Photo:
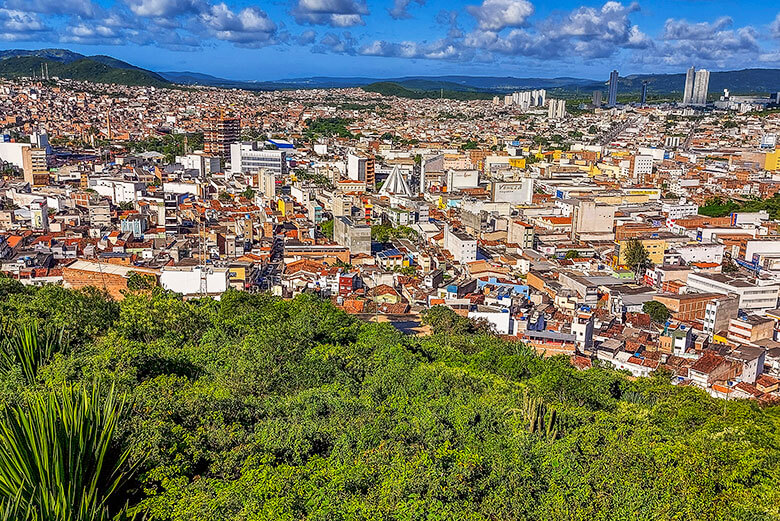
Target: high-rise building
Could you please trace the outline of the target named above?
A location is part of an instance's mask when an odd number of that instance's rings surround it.
[[[29,146],[22,149],[23,163],[23,168],[24,180],[32,186],[45,186],[49,184],[49,174],[47,160],[46,150],[42,148],[32,147]]]
[[[566,114],[566,101],[561,99],[554,99],[550,98],[548,105],[548,118],[553,119],[563,119]]]
[[[708,88],[709,84],[710,72],[705,69],[701,69],[696,72],[693,93],[692,105],[706,105],[707,101]]]
[[[374,188],[376,180],[375,169],[375,158],[373,154],[358,151],[348,153],[347,166],[347,178],[357,181],[365,181],[367,188]]]
[[[227,117],[223,114],[218,117],[213,117],[207,118],[204,122],[204,151],[206,154],[215,155],[225,158],[230,155],[230,145],[240,140],[240,119],[236,117]]]
[[[603,94],[601,90],[597,90],[593,92],[592,97],[592,103],[595,108],[600,108],[602,105],[602,98]]]
[[[610,74],[608,90],[608,106],[613,107],[617,104],[617,95],[619,74],[617,70],[613,70]]]
[[[691,66],[687,71],[684,89],[683,100],[683,105],[688,105],[692,103],[695,78],[695,67]]]
[[[645,105],[647,101],[647,96],[648,82],[646,81],[642,81],[640,101],[641,105]]]

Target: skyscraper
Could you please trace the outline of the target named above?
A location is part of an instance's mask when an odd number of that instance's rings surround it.
[[[691,66],[688,70],[686,74],[686,78],[685,82],[683,98],[683,105],[688,105],[692,103],[693,97],[693,93],[695,78],[695,67]]]
[[[692,100],[692,104],[697,105],[706,105],[707,101],[708,88],[709,84],[710,72],[705,69],[701,69],[696,72]]]
[[[566,101],[561,99],[548,99],[548,118],[553,119],[563,119],[566,114]]]
[[[648,82],[646,81],[642,81],[640,101],[641,105],[645,105],[647,101],[647,96]]]
[[[602,92],[601,90],[597,90],[593,92],[592,97],[592,103],[595,108],[600,108],[602,104]]]
[[[613,107],[616,105],[619,74],[617,70],[613,70],[610,75],[608,91],[608,106]]]

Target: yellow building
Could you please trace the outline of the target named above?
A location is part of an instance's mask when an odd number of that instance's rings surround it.
[[[642,239],[638,239],[647,252],[649,261],[654,264],[662,264],[664,255],[666,248],[666,241],[663,239],[652,238]],[[627,266],[626,253],[630,239],[622,239],[615,242],[615,253],[613,257],[613,266]]]
[[[774,171],[780,169],[780,153],[777,149],[772,152],[765,155],[765,164],[764,169],[770,171]]]
[[[526,165],[526,158],[522,157],[513,157],[515,158],[510,158],[508,161],[510,166],[514,168],[523,169],[525,169]]]

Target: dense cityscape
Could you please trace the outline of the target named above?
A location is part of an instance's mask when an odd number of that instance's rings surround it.
[[[679,99],[648,100],[647,82],[631,100],[620,91],[618,71],[613,71],[603,88],[579,97],[557,97],[543,88],[478,99],[404,98],[367,91],[364,88],[259,91],[205,87],[109,85],[54,77],[44,68],[37,76],[0,80],[0,309],[13,317],[37,317],[73,335],[98,335],[93,342],[102,348],[113,342],[156,350],[143,355],[143,362],[116,347],[86,363],[87,354],[57,355],[32,378],[58,387],[54,374],[118,378],[136,394],[139,429],[151,429],[154,422],[177,422],[172,416],[146,416],[169,384],[154,379],[155,373],[194,382],[204,375],[256,400],[301,386],[287,361],[314,366],[295,369],[324,381],[332,359],[344,364],[336,372],[378,371],[350,366],[351,355],[332,346],[415,342],[408,353],[432,364],[463,364],[451,382],[470,379],[465,368],[487,367],[502,379],[547,374],[551,387],[531,383],[542,403],[526,396],[514,410],[502,397],[497,421],[534,413],[529,432],[544,431],[541,444],[570,438],[584,419],[567,406],[616,411],[607,401],[651,408],[665,398],[668,408],[707,398],[740,403],[750,414],[774,414],[774,432],[761,443],[777,442],[777,414],[772,405],[780,398],[780,95],[734,95],[709,89],[710,71],[690,67]],[[146,448],[153,463],[140,476],[143,510],[154,519],[340,519],[349,502],[366,517],[370,512],[384,512],[376,519],[433,519],[431,503],[411,515],[394,517],[403,508],[398,502],[372,504],[366,483],[335,490],[333,505],[301,503],[310,494],[272,508],[270,497],[291,491],[251,491],[254,503],[243,501],[240,480],[222,490],[213,479],[235,480],[238,471],[218,469],[243,458],[272,470],[309,468],[317,458],[336,458],[337,426],[329,443],[311,433],[304,448],[243,452],[252,432],[218,404],[196,414],[219,413],[242,434],[197,427],[200,442],[184,437],[173,426],[133,439],[133,427],[122,427],[121,435]],[[651,509],[635,517],[630,503],[606,506],[595,499],[567,500],[528,492],[543,508],[504,504],[517,492],[512,486],[500,493],[495,466],[479,486],[494,502],[457,500],[444,494],[479,464],[468,454],[452,483],[441,484],[442,519],[579,519],[593,500],[601,512],[623,513],[605,519],[744,519],[722,496],[677,489],[684,506],[669,498],[648,500]],[[203,369],[224,345],[246,358],[247,343],[267,344],[272,362],[253,356],[220,377]],[[469,347],[470,337],[523,357],[519,374]],[[271,338],[284,347],[302,328],[318,328],[305,342],[318,342],[317,366],[313,352],[273,351]],[[762,510],[750,519],[777,519],[777,490],[756,500]],[[183,466],[163,455],[174,446],[204,447]],[[588,399],[562,382],[587,381],[612,397]],[[3,379],[4,404],[25,393]],[[296,434],[256,430],[265,444]],[[399,362],[388,362],[386,377],[406,381]],[[545,359],[565,360],[567,369],[533,366]],[[369,392],[377,400],[399,395],[379,386]],[[324,417],[330,398],[309,396]],[[403,443],[429,444],[424,428]],[[262,334],[242,329],[275,317]],[[759,469],[778,478],[777,459]],[[353,324],[378,324],[370,336]],[[627,454],[600,465],[621,467]],[[671,383],[681,394],[650,386]],[[567,515],[553,507],[572,502]],[[374,441],[350,441],[351,450]],[[253,390],[268,375],[267,390]],[[176,423],[188,428],[206,419]]]

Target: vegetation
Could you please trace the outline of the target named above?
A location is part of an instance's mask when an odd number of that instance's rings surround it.
[[[49,76],[99,83],[139,86],[172,87],[172,84],[154,72],[126,65],[121,67],[101,62],[91,58],[84,58],[66,63],[34,56],[18,56],[0,60],[0,76],[12,78],[37,75],[41,77],[41,64],[48,65]]]
[[[389,242],[393,239],[409,239],[413,240],[417,239],[418,235],[416,231],[410,227],[406,226],[393,226],[389,224],[382,224],[380,225],[373,225],[371,228],[371,237],[373,241],[384,243]]]
[[[768,211],[770,219],[780,219],[780,193],[766,199],[751,199],[740,203],[733,200],[725,200],[720,197],[711,198],[706,201],[704,206],[699,207],[699,214],[711,217],[723,217],[735,212],[751,212]]]
[[[444,90],[438,89],[434,90],[416,89],[408,88],[398,83],[392,82],[376,82],[361,87],[364,91],[378,93],[384,96],[393,96],[402,98],[417,99],[435,99],[442,98],[460,100],[492,99],[495,94],[490,92],[468,91]]]
[[[21,520],[74,521],[106,521],[123,518],[128,514],[126,506],[116,505],[119,489],[126,482],[131,467],[126,463],[130,450],[116,451],[114,435],[124,408],[124,403],[116,398],[113,388],[103,396],[97,385],[86,390],[67,386],[60,392],[47,391],[30,397],[4,411],[0,433],[0,503],[5,511],[12,510],[14,519]]]
[[[309,141],[313,141],[319,137],[328,137],[337,136],[343,138],[353,138],[352,133],[346,128],[352,121],[344,118],[333,117],[335,118],[319,118],[306,120],[307,129],[305,135]]]
[[[324,236],[330,239],[333,239],[334,231],[334,219],[329,219],[320,223],[320,230]]]
[[[642,276],[642,270],[649,265],[649,256],[641,241],[634,239],[628,241],[626,248],[625,257],[626,265],[634,272],[636,277]]]
[[[268,295],[229,291],[219,300],[186,300],[160,290],[131,292],[119,305],[92,291],[73,291],[51,286],[32,288],[0,277],[0,320],[12,328],[28,323],[72,334],[69,348],[52,353],[36,370],[34,384],[21,377],[21,369],[0,374],[0,401],[7,413],[0,418],[3,447],[37,446],[54,455],[79,431],[85,441],[62,469],[37,473],[43,460],[17,467],[15,450],[0,450],[0,478],[7,484],[0,492],[8,519],[31,519],[23,508],[51,490],[86,498],[60,501],[69,519],[81,520],[82,504],[97,505],[95,519],[137,513],[149,520],[436,520],[570,520],[575,519],[776,520],[780,514],[780,407],[739,400],[719,401],[692,387],[673,387],[663,373],[635,380],[603,367],[577,372],[565,357],[543,358],[523,345],[488,334],[447,308],[432,308],[424,317],[436,333],[426,337],[405,336],[388,324],[362,322],[311,295],[284,301]],[[45,440],[21,434],[22,417],[30,425],[63,426],[39,431]],[[27,482],[11,474],[18,467]],[[37,519],[65,519],[57,513]],[[27,448],[20,457],[32,462]]]
[[[183,155],[194,150],[203,148],[203,133],[191,133],[189,134],[169,134],[159,137],[148,137],[140,141],[135,141],[127,143],[128,148],[133,152],[137,153],[154,151],[165,155],[165,161],[171,163],[175,161],[175,156],[179,155]]]
[[[643,306],[643,312],[649,315],[653,322],[663,324],[670,318],[670,312],[666,306],[663,303],[651,300],[644,303]]]
[[[297,168],[294,172],[297,179],[303,181],[308,181],[313,183],[318,186],[332,189],[333,185],[330,179],[326,175],[310,172],[302,168]]]
[[[740,209],[739,204],[732,200],[724,200],[718,196],[707,200],[704,205],[699,207],[698,214],[713,217],[721,217],[726,216]]]

